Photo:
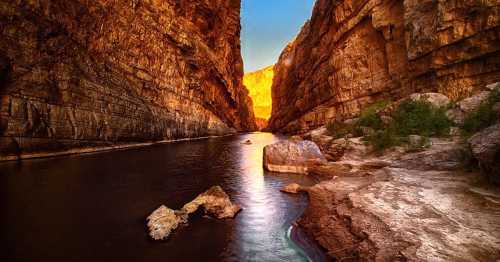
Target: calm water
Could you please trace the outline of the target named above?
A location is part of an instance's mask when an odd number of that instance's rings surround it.
[[[286,234],[291,224],[300,216],[307,204],[306,196],[282,194],[279,189],[288,183],[297,182],[306,185],[315,183],[305,176],[296,175],[266,174],[262,168],[262,146],[278,141],[278,137],[263,132],[236,136],[167,144],[125,151],[0,164],[0,261],[237,261],[306,261],[309,257],[319,261],[322,257],[312,248],[305,252],[295,246]],[[145,222],[147,215],[162,204],[177,209],[213,185],[221,185],[235,202],[245,209],[233,220],[219,220],[206,218],[197,213],[192,216],[188,226],[181,227],[166,241],[155,242],[148,238]],[[248,139],[252,140],[252,145],[241,144]]]

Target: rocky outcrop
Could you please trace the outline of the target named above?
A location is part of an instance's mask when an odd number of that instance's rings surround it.
[[[500,6],[498,1],[380,0],[342,1],[317,0],[310,22],[305,24],[296,39],[286,47],[276,65],[272,90],[273,104],[269,128],[274,131],[294,133],[303,132],[321,126],[330,121],[354,118],[368,104],[381,99],[395,100],[416,92],[439,92],[453,99],[467,96],[474,91],[478,91],[487,84],[500,81],[500,47],[499,43],[500,25]]]
[[[318,147],[314,142],[305,140],[299,141],[286,140],[277,143],[265,146],[263,152],[263,164],[265,169],[272,172],[295,173],[307,174],[308,167],[317,163],[325,162],[326,160]]]
[[[271,97],[271,88],[274,74],[273,67],[275,66],[270,66],[259,70],[244,74],[243,82],[245,86],[249,91],[249,95],[253,102],[253,108],[255,115],[255,120],[258,130],[262,130],[266,129],[271,113],[271,108],[272,104]]]
[[[308,189],[310,203],[299,224],[318,241],[320,245],[327,249],[329,255],[337,260],[352,261],[495,261],[500,259],[500,228],[498,224],[500,205],[500,192],[496,189],[473,186],[477,178],[476,174],[444,171],[421,171],[393,168],[385,168],[363,176],[345,176],[322,182]]]
[[[481,182],[481,176],[474,172],[461,171],[459,147],[464,146],[461,142],[448,139],[434,139],[430,147],[420,152],[408,153],[396,150],[382,155],[365,154],[364,159],[346,152],[340,161],[314,167],[309,170],[310,175],[316,175],[327,179],[314,186],[302,189],[299,185],[287,188],[292,192],[297,189],[306,190],[309,196],[309,205],[299,223],[319,244],[327,250],[329,255],[337,260],[362,261],[479,261],[500,259],[500,227],[495,221],[499,220],[500,202],[500,191]]]
[[[207,1],[186,0],[144,1],[71,1],[55,0],[25,1],[0,1],[0,140],[2,155],[16,157],[43,152],[62,151],[85,147],[97,147],[121,144],[225,134],[256,128],[247,90],[242,85],[243,70],[240,49],[240,0]]]
[[[478,160],[481,170],[488,175],[491,180],[492,181],[500,185],[500,123],[492,126],[485,129],[471,137],[468,141],[472,151],[473,156]]]
[[[199,207],[203,207],[205,213],[213,216],[219,219],[232,218],[241,210],[240,206],[232,203],[227,195],[220,186],[214,186],[205,192],[199,195],[192,201],[184,205],[181,210],[173,210],[163,205],[151,213],[147,218],[149,231],[150,236],[155,240],[159,240],[167,238],[171,232],[177,228],[181,224],[187,223],[189,214],[193,213],[198,210]]]

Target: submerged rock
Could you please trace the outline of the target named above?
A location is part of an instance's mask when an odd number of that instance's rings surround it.
[[[270,145],[264,147],[264,169],[274,172],[295,173],[300,173],[304,174],[307,173],[308,166],[318,162],[325,162],[326,160],[318,147],[314,142],[305,140],[303,141],[296,141],[286,140],[288,141],[283,141]]]
[[[250,145],[252,144],[251,140],[245,140],[247,141],[243,142],[243,144]]]
[[[220,186],[214,186],[198,196],[192,201],[184,205],[182,209],[178,211],[169,208],[163,205],[151,213],[147,218],[147,224],[149,231],[149,235],[155,240],[159,240],[167,238],[173,230],[174,230],[181,224],[187,223],[189,214],[195,212],[200,206],[204,208],[205,213],[213,216],[219,219],[228,218],[232,218],[241,210],[240,206],[232,203],[227,195]]]

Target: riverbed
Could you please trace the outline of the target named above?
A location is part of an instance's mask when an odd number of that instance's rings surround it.
[[[282,193],[278,190],[288,183],[311,185],[316,182],[312,178],[302,175],[266,173],[262,167],[262,148],[282,138],[268,133],[252,133],[241,135],[171,143],[122,151],[12,162],[0,163],[0,189],[1,227],[2,261],[219,261],[292,261],[323,260],[320,250],[302,234],[301,244],[307,248],[300,248],[289,238],[291,225],[303,212],[307,205],[307,197],[303,195],[291,195]],[[148,237],[145,220],[148,214],[162,204],[177,209],[213,185],[221,185],[234,202],[241,205],[244,209],[232,220],[220,220],[204,217],[201,212],[195,213],[189,221],[189,225],[180,227],[166,241],[153,241]],[[247,140],[252,140],[252,145],[243,144]]]

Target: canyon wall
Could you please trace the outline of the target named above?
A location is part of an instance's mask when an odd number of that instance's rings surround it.
[[[240,0],[234,0],[171,0],[89,1],[43,0],[33,1],[0,1],[0,156],[5,158],[47,152],[116,145],[126,143],[145,142],[226,134],[256,128],[248,92],[242,84],[243,70],[240,49]]]
[[[243,83],[249,91],[249,95],[253,102],[253,107],[256,119],[257,126],[261,129],[265,128],[267,125],[267,121],[271,115],[271,108],[272,104],[271,97],[271,88],[273,80],[274,73],[273,66],[269,66],[259,70],[245,74],[243,79]]]
[[[290,133],[300,133],[323,125],[328,122],[356,117],[364,106],[380,99],[395,100],[413,92],[434,91],[443,93],[454,99],[466,96],[490,83],[500,81],[500,0],[489,1],[403,0],[317,0],[311,20],[306,23],[295,40],[286,47],[276,65],[272,90],[273,104],[269,128],[274,131]]]

